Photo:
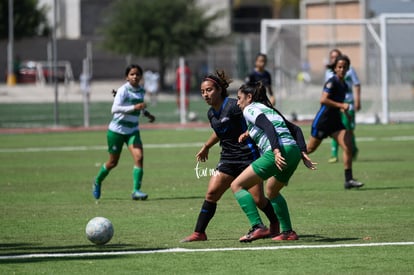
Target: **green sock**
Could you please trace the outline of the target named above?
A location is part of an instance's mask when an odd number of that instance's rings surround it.
[[[249,221],[252,228],[256,225],[261,224],[262,224],[262,221],[256,207],[256,205],[252,196],[247,190],[243,189],[234,194],[234,195],[240,206],[245,213]]]
[[[331,141],[331,157],[336,158],[338,157],[338,144],[336,140],[332,138]]]
[[[138,167],[134,166],[133,169],[133,192],[138,191],[140,190],[142,182],[143,174],[143,169],[142,167]]]
[[[271,199],[271,202],[274,209],[279,220],[281,229],[283,231],[287,231],[292,230],[292,228],[289,211],[288,208],[286,201],[283,196],[280,194],[275,198]]]
[[[357,150],[358,152],[358,149],[356,145],[356,140],[354,135],[352,135],[352,140],[351,138],[352,142],[352,149],[353,155]]]
[[[97,176],[96,177],[96,184],[101,185],[102,182],[106,177],[109,173],[109,170],[107,170],[105,165],[104,163],[101,167],[99,172]]]

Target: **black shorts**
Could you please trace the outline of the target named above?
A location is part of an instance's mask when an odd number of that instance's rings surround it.
[[[235,178],[241,174],[251,163],[252,162],[219,162],[216,169],[220,172],[223,173],[227,174]]]
[[[345,127],[342,122],[340,118],[321,117],[316,122],[316,119],[312,125],[311,134],[314,138],[321,140],[329,136],[338,131],[345,129]]]

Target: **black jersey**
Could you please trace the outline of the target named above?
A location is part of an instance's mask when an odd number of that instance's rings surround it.
[[[256,146],[250,138],[240,144],[238,140],[239,136],[247,130],[247,126],[241,110],[237,105],[237,99],[226,98],[218,112],[211,107],[208,112],[208,116],[211,126],[220,140],[220,145],[222,149],[220,162],[241,162],[252,161],[256,159],[260,156]]]
[[[255,70],[251,72],[246,79],[246,83],[247,82],[255,83],[260,81],[266,87],[272,86],[271,85],[271,77],[270,73],[266,70],[262,71],[264,72],[259,72]]]
[[[322,139],[326,137],[339,130],[344,129],[342,122],[340,109],[322,104],[312,124],[312,128],[311,132],[312,136],[317,138]],[[344,102],[346,94],[348,90],[348,86],[345,82],[341,82],[335,74],[324,85],[323,92],[328,93],[328,98],[334,101],[339,102]]]

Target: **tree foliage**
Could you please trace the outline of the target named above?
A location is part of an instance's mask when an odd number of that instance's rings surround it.
[[[38,7],[38,0],[14,0],[13,10],[14,22],[14,37],[17,39],[25,37],[31,37],[39,35],[47,35],[49,32],[49,28],[47,22],[46,14],[47,10],[46,6]],[[8,39],[9,18],[8,14],[9,12],[9,0],[0,0],[0,39]]]
[[[112,6],[108,15],[107,21],[103,30],[104,36],[104,46],[108,49],[121,54],[132,54],[136,56],[150,57],[154,57],[158,58],[161,76],[162,86],[165,69],[173,58],[180,56],[184,56],[218,41],[221,37],[211,32],[211,23],[220,16],[220,12],[210,16],[206,16],[203,10],[195,5],[194,0],[176,0],[172,1],[152,0],[118,0]]]

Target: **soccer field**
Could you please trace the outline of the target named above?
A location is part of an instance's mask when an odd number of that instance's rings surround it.
[[[109,175],[103,185],[102,196],[97,204],[91,193],[92,180],[101,164],[107,159],[105,131],[0,135],[0,221],[0,274],[268,274],[289,274],[414,273],[414,171],[413,166],[414,124],[397,124],[392,125],[358,125],[357,135],[360,154],[354,165],[354,175],[366,185],[359,190],[343,190],[343,163],[328,164],[329,146],[327,141],[310,157],[318,163],[318,171],[309,171],[301,164],[288,186],[282,190],[290,208],[292,223],[301,240],[292,242],[276,242],[268,239],[247,243],[238,243],[238,238],[249,230],[249,223],[229,190],[219,203],[216,214],[207,229],[208,241],[182,244],[178,241],[192,232],[206,189],[210,170],[214,168],[219,156],[219,147],[211,148],[209,161],[200,165],[197,175],[194,155],[210,134],[211,129],[142,130],[145,155],[145,170],[142,190],[149,194],[148,201],[132,201],[130,197],[132,185],[132,162],[130,154],[125,148],[118,167]],[[111,220],[116,231],[112,240],[104,246],[93,245],[84,237],[87,221],[96,216],[102,216]],[[309,133],[309,127],[303,127],[306,138]]]

